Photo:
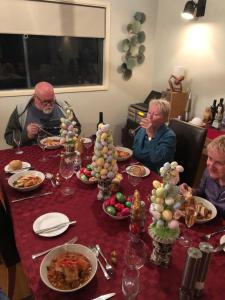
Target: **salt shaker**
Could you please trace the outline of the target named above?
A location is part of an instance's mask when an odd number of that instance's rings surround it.
[[[81,158],[80,153],[79,151],[75,151],[74,167],[74,172],[75,174],[80,170],[81,166]]]

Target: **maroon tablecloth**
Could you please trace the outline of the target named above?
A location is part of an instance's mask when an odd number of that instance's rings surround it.
[[[73,176],[69,182],[75,189],[75,194],[71,197],[63,197],[60,192],[61,186],[54,189],[49,181],[45,180],[43,186],[29,194],[52,190],[52,195],[35,198],[12,204],[12,200],[24,195],[10,188],[6,180],[9,175],[4,172],[4,166],[13,159],[18,158],[28,162],[38,171],[57,173],[60,159],[52,156],[60,151],[56,150],[45,152],[49,159],[47,163],[42,163],[37,160],[43,154],[37,146],[23,148],[24,152],[21,156],[15,155],[13,150],[0,150],[1,160],[0,165],[2,186],[7,196],[7,200],[12,218],[17,247],[20,255],[22,264],[35,299],[49,300],[54,299],[74,299],[87,300],[109,292],[116,292],[114,299],[124,299],[121,290],[121,274],[125,265],[123,257],[125,247],[128,240],[128,220],[118,221],[112,219],[103,212],[101,202],[97,200],[97,185],[86,185]],[[78,242],[85,245],[99,243],[108,259],[112,250],[116,251],[118,258],[115,273],[110,280],[106,281],[100,268],[93,279],[85,288],[73,293],[58,293],[48,288],[40,279],[39,269],[43,256],[33,262],[31,255],[35,253],[63,243],[75,236],[79,238]],[[166,269],[156,266],[149,262],[140,271],[141,285],[140,292],[137,299],[156,299],[160,300],[169,299],[178,299],[178,292],[181,282],[187,249],[178,243],[174,244],[170,267]],[[70,220],[77,220],[77,224],[68,228],[62,235],[50,238],[45,238],[35,235],[32,229],[33,223],[38,216],[49,212],[60,212],[66,214]],[[225,256],[223,252],[213,256],[207,276],[204,299],[222,299],[224,290],[224,272]],[[200,241],[200,237],[202,233],[210,232],[225,223],[217,217],[215,220],[204,224],[195,225],[188,233],[193,240],[193,245],[197,246]],[[152,172],[149,176],[143,179],[138,187],[144,199],[152,187],[152,181],[158,176]],[[130,194],[133,190],[125,173],[121,189],[126,195]],[[151,254],[152,244],[151,239],[146,232],[143,236]],[[211,240],[213,244],[218,243],[220,235]],[[126,162],[118,164],[124,167]],[[149,215],[147,222],[149,225],[150,219]]]

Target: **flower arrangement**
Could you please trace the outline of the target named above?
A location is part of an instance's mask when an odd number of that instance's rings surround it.
[[[60,143],[64,145],[64,146],[73,147],[74,147],[76,142],[78,138],[78,130],[76,126],[76,121],[74,121],[74,118],[72,109],[69,105],[67,108],[66,106],[66,117],[60,119],[61,123],[60,128],[60,134],[61,136]]]
[[[153,222],[154,223],[150,224],[149,230],[152,236],[156,236],[162,240],[167,240],[169,241],[175,239],[179,234],[179,222],[177,221],[176,214],[183,202],[181,195],[179,193],[179,187],[176,185],[179,181],[179,173],[183,171],[183,167],[179,165],[175,161],[171,163],[165,163],[163,167],[160,168],[160,174],[163,180],[161,182],[157,180],[153,181],[153,187],[150,198],[151,204],[149,210],[153,217]]]

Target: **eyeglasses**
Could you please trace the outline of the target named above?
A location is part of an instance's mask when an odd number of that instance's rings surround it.
[[[46,100],[43,100],[36,95],[35,96],[43,106],[47,106],[48,105],[53,106],[55,102],[55,98]]]

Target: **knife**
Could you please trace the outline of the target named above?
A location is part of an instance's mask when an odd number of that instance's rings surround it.
[[[110,298],[116,295],[116,293],[108,293],[110,294],[106,294],[93,299],[91,300],[105,300]]]
[[[57,230],[62,228],[66,226],[73,225],[71,224],[76,224],[76,223],[75,219],[74,221],[70,221],[62,223],[46,228],[35,231],[36,234],[46,233],[53,230]]]
[[[52,191],[49,192],[41,193],[25,197],[13,200],[12,199],[12,203],[18,202],[21,201],[28,199],[34,198],[35,197],[39,197],[52,194],[54,192]]]

